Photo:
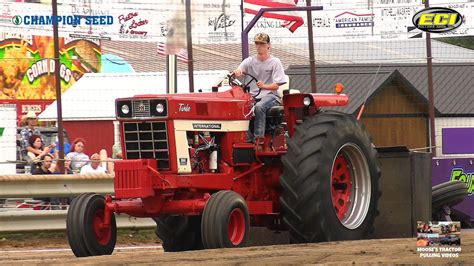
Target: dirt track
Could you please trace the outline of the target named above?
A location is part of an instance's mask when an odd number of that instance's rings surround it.
[[[126,250],[116,250],[112,256],[81,258],[75,258],[70,250],[53,250],[45,252],[34,252],[29,250],[43,248],[37,245],[13,248],[4,246],[0,248],[0,264],[61,264],[75,265],[92,264],[154,264],[158,263],[187,264],[225,264],[270,264],[279,263],[300,264],[314,263],[337,264],[368,263],[417,263],[434,264],[456,263],[471,264],[474,259],[474,232],[462,232],[462,251],[459,258],[420,258],[415,245],[416,240],[411,238],[402,239],[367,240],[357,241],[335,242],[315,244],[268,246],[237,249],[205,250],[200,251],[173,253],[165,253],[159,248],[149,248]],[[57,246],[49,244],[49,248],[55,247],[68,248],[63,242]]]

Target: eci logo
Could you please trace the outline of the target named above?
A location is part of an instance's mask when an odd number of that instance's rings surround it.
[[[423,31],[435,33],[440,33],[449,31],[453,30],[457,28],[461,25],[463,20],[462,15],[458,12],[452,9],[440,7],[433,7],[424,9],[418,12],[413,16],[412,21],[415,27]]]
[[[85,25],[112,25],[114,20],[112,16],[80,16],[76,15],[60,16],[47,16],[29,15],[21,16],[17,15],[12,17],[12,23],[15,25],[21,25],[22,23],[25,25],[51,25],[55,24],[60,25],[72,25],[74,26],[81,25],[83,20]]]

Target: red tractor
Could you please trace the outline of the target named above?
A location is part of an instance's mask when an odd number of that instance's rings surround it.
[[[283,98],[283,105],[271,108],[267,113],[265,138],[253,143],[246,142],[246,134],[252,119],[248,116],[255,101],[239,81],[229,76],[232,88],[223,92],[155,95],[140,95],[116,100],[116,115],[120,123],[121,141],[124,159],[115,163],[115,195],[102,196],[94,193],[83,194],[74,199],[70,206],[67,217],[67,231],[69,243],[75,255],[79,257],[111,254],[115,248],[117,234],[115,214],[123,213],[137,217],[152,217],[157,223],[156,234],[162,240],[164,251],[180,251],[201,249],[243,247],[249,243],[249,226],[266,227],[275,230],[289,230],[291,243],[300,243],[368,238],[374,230],[374,218],[378,215],[377,204],[380,193],[378,187],[380,172],[376,162],[377,153],[372,144],[370,135],[353,116],[333,111],[324,111],[323,107],[348,105],[348,96],[342,93],[326,94],[286,93]]]

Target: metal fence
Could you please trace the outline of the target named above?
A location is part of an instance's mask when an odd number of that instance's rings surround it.
[[[27,175],[13,175],[11,176],[0,176],[0,198],[14,198],[19,199],[23,198],[44,197],[73,197],[86,192],[93,192],[104,195],[107,194],[113,194],[113,175],[39,175],[35,176]],[[61,230],[66,230],[66,218],[67,210],[41,210],[21,209],[14,206],[8,208],[0,208],[0,232],[28,231]],[[137,218],[124,214],[116,214],[118,228],[126,228],[130,229],[143,228],[152,228],[157,225],[151,218]]]

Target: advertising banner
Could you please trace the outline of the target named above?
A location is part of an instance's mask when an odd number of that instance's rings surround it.
[[[169,22],[176,16],[176,12],[185,13],[183,2],[176,0],[158,1],[135,1],[131,0],[126,3],[119,1],[63,1],[58,6],[58,13],[60,17],[59,32],[62,37],[110,40],[157,42],[164,42],[169,30]],[[312,20],[315,42],[333,42],[369,40],[385,40],[415,38],[424,38],[426,34],[414,26],[413,19],[414,15],[425,8],[423,0],[366,0],[350,1],[320,0],[311,2],[315,6],[322,6],[324,10],[312,12]],[[246,0],[210,0],[208,1],[192,1],[192,34],[194,44],[231,43],[239,43],[242,30],[252,20],[257,9],[270,1]],[[0,31],[15,31],[27,34],[47,36],[52,34],[52,27],[48,20],[51,13],[51,4],[47,1],[44,3],[2,3],[0,14]],[[269,16],[260,18],[250,34],[263,31],[271,35],[276,43],[307,43],[307,24],[305,12],[279,12]],[[474,35],[474,2],[467,0],[452,2],[440,0],[432,0],[429,6],[453,9],[462,16],[462,24],[456,29],[447,32],[431,34],[434,38],[438,37]],[[297,6],[305,6],[307,1],[297,1],[279,0],[274,2],[284,5],[294,1]],[[171,34],[185,31],[184,24],[182,27],[172,29]],[[290,20],[284,21],[285,16]]]
[[[3,34],[0,37],[0,99],[20,100],[27,99],[31,100],[40,99],[55,99],[54,72],[55,66],[53,44],[53,38],[50,36],[25,36],[27,35],[18,36]],[[95,42],[88,40],[76,40],[69,38],[60,38],[60,69],[61,87],[64,92],[74,84],[84,73],[91,72],[100,72],[101,66],[101,57],[100,46]]]
[[[473,219],[474,217],[474,195],[473,197],[474,187],[473,179],[474,177],[474,158],[440,157],[435,157],[432,161],[432,182],[433,186],[444,182],[453,181],[457,180],[465,183],[467,188],[468,188],[469,196],[462,202],[453,207],[454,208],[467,214]]]

